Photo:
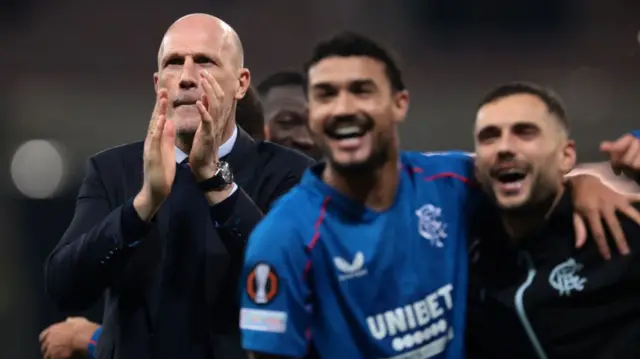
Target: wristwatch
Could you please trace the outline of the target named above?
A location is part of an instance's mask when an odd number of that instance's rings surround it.
[[[233,183],[234,179],[232,172],[228,163],[224,161],[219,161],[217,170],[213,177],[198,183],[199,188],[204,192],[219,191],[224,189]]]

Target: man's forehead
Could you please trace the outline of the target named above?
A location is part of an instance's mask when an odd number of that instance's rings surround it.
[[[353,56],[351,57],[330,57],[320,61],[309,69],[309,80],[311,85],[328,82],[333,83],[348,83],[364,79],[376,81],[381,81],[385,77],[384,66],[380,61],[367,57]]]
[[[526,95],[515,95],[503,98],[484,105],[478,111],[476,118],[476,128],[481,128],[489,126],[495,126],[504,127],[524,122],[537,124],[542,127],[549,122],[548,117],[550,114],[546,105],[539,99],[532,95],[524,94]]]
[[[307,99],[302,89],[298,86],[283,86],[281,87],[277,87],[269,91],[263,102],[263,105],[267,118],[270,118],[283,110],[303,113],[307,108]]]
[[[284,100],[290,100],[306,102],[306,97],[303,88],[300,86],[296,86],[293,85],[289,86],[281,86],[275,87],[269,90],[264,99],[265,102],[280,102]]]
[[[219,34],[212,33],[204,31],[171,31],[165,35],[162,42],[160,58],[165,57],[172,54],[187,55],[196,53],[217,54],[221,52],[224,44],[224,37]]]

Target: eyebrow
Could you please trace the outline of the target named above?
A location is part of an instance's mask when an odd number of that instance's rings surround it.
[[[540,129],[539,125],[533,122],[527,121],[521,121],[513,123],[508,128],[524,129],[522,128],[531,128]],[[487,132],[496,131],[501,131],[500,126],[493,124],[487,124],[478,130],[476,135],[478,136],[482,134],[486,134]]]
[[[321,83],[316,83],[311,86],[313,89],[324,90],[329,90],[335,87],[332,83],[328,82],[319,82]]]
[[[192,52],[188,53],[180,52],[176,52],[167,54],[163,57],[161,63],[163,67],[171,60],[184,58],[188,56],[192,56],[194,58],[208,58],[216,62],[220,63],[220,60],[214,55],[201,52]]]
[[[377,86],[373,79],[367,78],[362,78],[358,79],[350,80],[347,83],[347,87],[358,86]],[[329,82],[320,82],[311,85],[312,89],[317,89],[328,90],[337,87],[335,83]]]

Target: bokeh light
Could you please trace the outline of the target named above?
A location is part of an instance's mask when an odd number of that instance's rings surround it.
[[[31,198],[38,199],[50,198],[55,195],[62,186],[65,175],[65,161],[62,149],[60,145],[52,141],[41,139],[33,139],[25,142],[18,147],[13,156],[11,163],[11,174],[15,187],[24,195]]]

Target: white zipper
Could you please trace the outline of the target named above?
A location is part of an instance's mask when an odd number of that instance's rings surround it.
[[[516,312],[521,323],[539,359],[546,359],[548,358],[534,330],[533,329],[527,316],[523,300],[525,292],[533,282],[534,279],[537,273],[532,259],[529,253],[523,250],[520,254],[520,260],[525,262],[527,267],[527,277],[524,283],[517,289],[514,300]]]

